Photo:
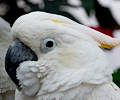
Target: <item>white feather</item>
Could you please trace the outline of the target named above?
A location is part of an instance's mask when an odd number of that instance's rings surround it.
[[[7,74],[5,70],[5,63],[4,65],[5,61],[5,55],[7,51],[8,48],[12,42],[11,29],[10,25],[5,21],[1,18],[0,19],[0,100],[13,100],[14,98],[15,86]]]

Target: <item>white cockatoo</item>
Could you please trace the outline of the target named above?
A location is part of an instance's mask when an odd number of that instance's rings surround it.
[[[11,80],[7,74],[5,70],[5,65],[4,61],[7,50],[12,42],[11,29],[10,25],[5,21],[1,18],[0,19],[0,100],[14,100],[15,89],[15,85],[14,84]]]
[[[120,90],[112,81],[112,75],[113,71],[109,64],[106,56],[102,49],[103,48],[111,48],[115,46],[120,46],[120,38],[113,38],[96,31],[83,25],[81,25],[65,17],[58,15],[42,12],[33,12],[22,16],[16,20],[12,28],[12,36],[14,41],[8,50],[5,58],[5,62],[6,70],[9,75],[13,81],[18,87],[15,94],[15,100],[120,100]]]

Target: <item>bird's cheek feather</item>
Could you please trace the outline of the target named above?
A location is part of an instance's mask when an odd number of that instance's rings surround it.
[[[36,63],[38,62],[34,61],[26,61],[22,63],[21,63],[19,67],[17,69],[17,73],[16,71],[17,75],[17,78],[19,81],[20,88],[22,89],[23,93],[26,93],[24,94],[28,96],[32,96],[36,94],[37,94],[40,88],[40,82],[38,77],[37,76],[38,71],[39,73],[39,68],[36,67]]]
[[[77,60],[76,58],[78,55],[78,53],[76,49],[74,48],[69,47],[65,48],[61,49],[62,50],[58,53],[59,57],[59,61],[63,66],[68,67],[66,66],[72,67],[74,63],[73,62]]]
[[[48,73],[52,70],[49,69],[53,67],[51,66],[56,63],[52,62],[49,62],[44,60],[40,60],[36,61],[26,61],[20,64],[20,65],[17,69],[17,78],[19,81],[20,87],[24,94],[28,96],[33,96],[38,94],[38,93],[41,89],[43,83],[42,82],[44,81],[41,81],[45,79],[43,78],[47,78]]]

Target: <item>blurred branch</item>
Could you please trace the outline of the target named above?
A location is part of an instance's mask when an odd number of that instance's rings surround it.
[[[112,29],[113,30],[120,29],[120,25],[117,23],[112,14],[109,8],[107,7],[103,7],[103,6],[99,4],[98,0],[88,0],[90,1],[86,0],[81,0],[82,2],[82,6],[85,10],[88,15],[90,15],[91,11],[95,10],[93,11],[95,11],[95,15],[101,27],[106,28]]]
[[[117,23],[112,14],[109,8],[101,6],[97,0],[96,0],[95,5],[95,10],[94,8],[96,16],[96,17],[101,27],[108,28],[110,28],[114,30],[116,29],[120,29],[120,25]]]

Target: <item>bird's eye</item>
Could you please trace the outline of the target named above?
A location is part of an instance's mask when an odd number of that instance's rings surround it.
[[[56,45],[54,40],[52,38],[48,38],[44,40],[41,46],[42,51],[45,52],[45,53],[54,49]]]

